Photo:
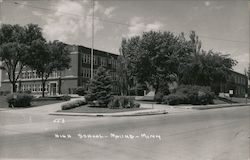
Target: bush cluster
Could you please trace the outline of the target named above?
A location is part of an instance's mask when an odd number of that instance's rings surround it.
[[[157,92],[155,95],[154,100],[155,102],[160,103],[163,101],[164,94],[161,92]]]
[[[200,105],[213,104],[214,94],[215,93],[211,92],[209,87],[200,86],[182,85],[178,87],[175,92],[163,97],[162,102],[162,103],[172,105],[185,104]]]
[[[11,94],[7,96],[7,101],[9,105],[9,107],[27,107],[31,106],[31,102],[33,98],[33,96],[29,94],[23,93],[17,93],[15,94]]]
[[[64,110],[66,110],[78,107],[82,105],[83,105],[87,104],[85,99],[79,99],[71,101],[65,103],[61,105],[61,109]]]
[[[60,100],[68,101],[72,98],[71,97],[67,95],[62,95],[64,96],[60,96],[59,99]]]
[[[80,87],[78,87],[75,92],[77,93],[75,94],[78,94],[80,96],[84,96],[86,94],[86,90],[84,88]]]
[[[6,95],[10,94],[10,91],[0,91],[0,95],[2,96],[6,96]]]
[[[67,95],[62,95],[64,96],[54,96],[42,97],[34,98],[33,101],[50,101],[57,100],[68,101],[72,98],[71,97]]]
[[[140,104],[139,103],[135,103],[133,98],[124,96],[116,96],[118,97],[114,97],[110,102],[109,101],[108,108],[112,109],[125,108],[139,108],[140,106]]]

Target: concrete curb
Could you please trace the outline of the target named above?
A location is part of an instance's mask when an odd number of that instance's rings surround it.
[[[224,108],[236,107],[245,106],[250,106],[249,102],[248,104],[244,103],[240,103],[242,104],[231,104],[219,105],[215,105],[203,106],[199,106],[191,107],[192,109],[201,110],[213,109]]]
[[[60,112],[50,113],[49,115],[66,116],[79,116],[96,117],[121,117],[138,116],[143,116],[156,115],[163,114],[167,114],[169,113],[165,110],[157,110],[155,111],[138,112],[135,112],[131,111],[131,113],[125,112],[127,113],[118,112],[120,113],[74,113],[64,112]]]

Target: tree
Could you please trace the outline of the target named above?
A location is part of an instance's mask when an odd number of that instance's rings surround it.
[[[250,79],[250,62],[249,64],[247,74],[249,81]]]
[[[44,98],[45,85],[47,80],[53,71],[61,71],[69,68],[70,66],[70,62],[71,60],[69,56],[69,51],[67,50],[67,46],[61,42],[57,41],[50,42],[48,43],[40,39],[33,41],[31,45],[31,51],[28,58],[29,60],[27,63],[28,66],[36,71],[39,77],[41,78],[42,82],[42,95]]]
[[[121,54],[119,57],[118,55],[117,64],[118,64],[116,69],[117,75],[117,79],[119,90],[121,95],[127,95],[128,93],[129,87],[130,89],[129,84],[129,80],[127,70],[127,65],[126,60]]]
[[[148,87],[152,85],[156,92],[158,91],[161,82],[171,82],[178,79],[178,71],[183,60],[186,60],[186,57],[188,57],[191,51],[191,48],[186,47],[186,42],[181,38],[177,36],[170,32],[159,32],[151,31],[149,32],[144,32],[141,36],[137,36],[127,39],[123,39],[120,51],[127,61],[127,65],[128,73],[129,77],[135,77],[138,83],[144,84],[146,83]]]
[[[187,41],[192,49],[192,53],[190,57],[189,56],[185,62],[186,62],[179,72],[180,72],[180,83],[187,84],[195,85],[210,86],[215,86],[221,83],[225,83],[228,76],[231,73],[232,67],[236,65],[237,63],[238,62],[229,57],[229,55],[223,55],[223,54],[219,52],[215,52],[211,50],[207,51],[201,50],[201,43],[198,38],[198,37],[193,30],[190,34],[190,41]]]
[[[37,25],[31,24],[28,25],[23,27],[19,25],[17,25],[3,24],[0,29],[0,56],[2,63],[1,69],[5,70],[7,73],[9,80],[12,85],[12,92],[16,92],[16,84],[20,74],[22,72],[23,68],[26,64],[27,56],[29,53],[30,45],[34,40],[39,39],[43,39],[41,29]]]
[[[112,91],[111,93],[112,87],[112,79],[109,73],[105,68],[101,67],[99,67],[96,74],[93,79],[90,80],[88,87],[88,91],[86,96],[88,101],[92,101],[96,100],[101,106],[105,106],[106,108],[107,104],[111,101],[112,95]]]

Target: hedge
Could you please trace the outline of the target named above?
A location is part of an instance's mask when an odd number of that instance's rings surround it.
[[[61,109],[64,110],[66,110],[78,107],[82,105],[83,105],[87,104],[85,99],[76,99],[78,100],[73,100],[65,103],[61,105]]]
[[[124,96],[117,96],[113,98],[108,105],[108,108],[112,109],[125,108],[139,108],[140,106],[140,104],[139,103],[135,103],[133,98]]]
[[[200,86],[182,85],[177,88],[175,93],[172,93],[168,95],[163,97],[163,103],[166,104],[172,105],[185,104],[200,105],[213,104],[214,94],[215,93],[211,92],[209,87]]]
[[[29,94],[25,93],[17,93],[15,94],[11,94],[7,96],[7,102],[9,103],[9,107],[27,107],[31,106],[31,102],[33,98],[33,96]]]

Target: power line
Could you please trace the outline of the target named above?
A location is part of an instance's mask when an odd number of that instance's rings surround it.
[[[15,4],[22,5],[28,7],[42,10],[51,11],[55,11],[63,14],[66,15],[77,17],[82,19],[84,17],[80,15],[67,12],[57,11],[56,10],[42,7],[38,7],[30,4],[25,4],[14,1],[15,2],[10,2],[11,4]],[[245,41],[236,40],[232,40],[220,38],[204,35],[199,35],[199,37],[202,37],[208,39],[216,40],[220,41],[224,41],[238,43],[244,43],[249,44],[249,42]],[[133,27],[134,25],[121,22],[110,20],[104,19],[100,17],[95,16],[94,19],[97,20],[102,21],[108,23],[116,24],[124,26],[128,26]],[[85,16],[87,17],[91,17],[93,16],[87,15]],[[181,33],[175,32],[173,33],[179,34]],[[136,0],[139,1],[145,1],[143,0]],[[144,0],[147,1],[149,0]],[[109,0],[105,0],[107,1]],[[119,1],[121,0],[117,0]]]
[[[55,11],[66,15],[78,17],[82,19],[84,17],[80,15],[67,12],[57,11],[56,10],[47,8],[34,6],[29,4],[24,4],[14,1],[16,2],[11,3],[10,1],[11,4],[16,4],[21,5],[32,8],[43,10],[51,11]],[[109,20],[104,19],[100,17],[95,16],[94,19],[102,21],[109,23],[118,24],[123,25],[130,26],[132,25],[120,22]],[[85,16],[87,17],[91,17],[93,16],[87,15]]]

